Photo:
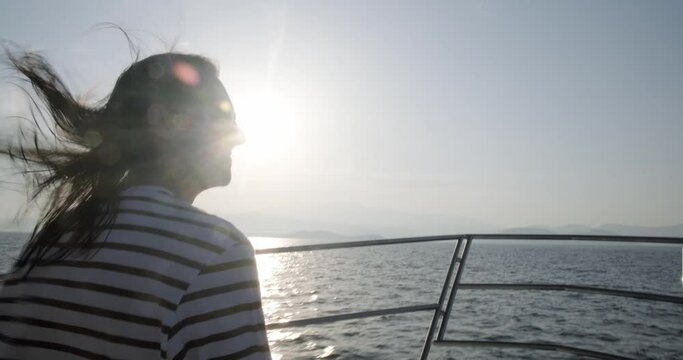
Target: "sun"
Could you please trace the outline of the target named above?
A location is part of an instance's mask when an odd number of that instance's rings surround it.
[[[241,96],[233,99],[237,122],[245,137],[246,142],[234,150],[252,165],[266,165],[274,161],[288,157],[293,151],[297,143],[298,124],[294,115],[296,110],[292,101],[283,94],[270,89],[248,91]]]

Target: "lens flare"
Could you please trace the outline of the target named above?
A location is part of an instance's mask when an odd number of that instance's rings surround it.
[[[195,86],[199,84],[200,80],[200,76],[198,71],[190,64],[186,62],[178,61],[173,63],[172,70],[175,77],[180,81],[187,85],[191,86]]]
[[[229,113],[232,112],[233,108],[231,103],[228,101],[220,101],[218,105],[219,109],[225,113]]]

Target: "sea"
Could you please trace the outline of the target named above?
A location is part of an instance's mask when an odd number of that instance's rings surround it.
[[[683,305],[595,294],[545,291],[458,290],[445,339],[545,342],[551,342],[615,354],[636,359],[683,359]],[[455,242],[424,243],[263,255],[257,256],[265,316],[268,323],[393,307],[437,303]],[[508,283],[523,282],[573,284],[683,296],[682,251],[681,246],[567,242],[534,242],[474,241],[462,279],[463,283]],[[342,321],[329,324],[271,330],[268,334],[274,359],[414,359],[419,357],[433,312],[428,311]],[[458,348],[433,346],[429,359],[582,359],[576,355],[538,350]],[[0,233],[0,273],[7,271],[25,239],[26,234]],[[312,239],[250,238],[256,248],[288,246],[311,243]]]

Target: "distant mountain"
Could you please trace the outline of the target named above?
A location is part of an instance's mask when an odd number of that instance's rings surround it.
[[[17,219],[13,218],[0,218],[0,231],[9,232],[31,232],[36,223],[37,219],[33,217],[26,217]]]
[[[545,235],[551,235],[555,233],[547,229],[539,227],[517,227],[505,229],[500,232],[503,234],[524,234]]]
[[[0,237],[3,239],[8,239],[12,241],[23,241],[28,240],[30,233],[30,232],[7,231],[0,231]]]
[[[330,241],[349,241],[372,240],[383,239],[382,235],[370,234],[366,235],[350,236],[328,231],[298,231],[292,232],[279,236],[279,237],[311,240]]]
[[[683,237],[683,224],[668,226],[653,227],[641,226],[635,226],[616,224],[606,224],[599,227],[599,229],[610,232],[617,235],[634,236],[649,236],[672,237]]]
[[[474,219],[464,217],[434,214],[418,214],[406,212],[377,209],[360,205],[346,204],[330,204],[323,207],[301,211],[281,211],[269,213],[253,212],[245,213],[219,214],[233,223],[249,236],[279,236],[292,233],[323,231],[355,238],[367,238],[371,234],[373,238],[382,237],[390,238],[440,234],[456,234],[482,232],[491,232],[496,226]]]
[[[505,229],[499,232],[506,234],[537,234],[541,235],[558,234],[589,235],[603,235],[608,236],[612,235],[633,236],[675,237],[683,237],[683,224],[678,225],[655,227],[635,226],[616,224],[607,224],[597,227],[593,227],[577,224],[569,224],[569,225],[550,227],[537,226],[519,227]]]
[[[589,227],[584,225],[576,224],[571,224],[563,226],[555,227],[552,228],[555,233],[562,234],[589,235],[618,235],[611,231],[601,228],[597,228]]]

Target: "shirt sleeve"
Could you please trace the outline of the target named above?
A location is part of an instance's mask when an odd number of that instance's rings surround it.
[[[213,261],[202,269],[181,298],[170,322],[167,337],[167,359],[267,359],[271,359],[265,328],[254,250],[248,241],[241,241],[230,247]]]

